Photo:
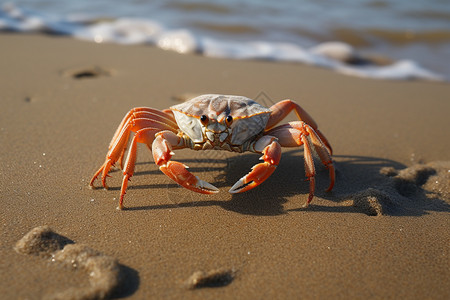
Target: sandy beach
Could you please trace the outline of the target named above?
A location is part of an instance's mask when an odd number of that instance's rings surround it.
[[[108,297],[134,299],[450,299],[450,135],[450,84],[416,81],[388,81],[355,78],[299,64],[214,59],[195,55],[182,55],[147,46],[126,46],[81,42],[69,38],[3,33],[0,37],[0,188],[2,239],[0,246],[0,293],[2,299],[34,299],[66,297],[90,298],[92,294],[81,293],[95,285]],[[265,183],[249,192],[233,195],[228,193],[229,188],[258,162],[259,155],[211,151],[177,150],[174,159],[189,165],[191,172],[218,187],[220,192],[213,195],[203,195],[181,188],[159,171],[146,147],[139,144],[136,170],[125,198],[126,211],[117,210],[122,174],[115,169],[108,180],[110,190],[88,188],[90,177],[103,162],[111,138],[124,115],[133,107],[144,106],[165,109],[191,96],[209,93],[244,95],[268,106],[282,99],[293,99],[312,115],[333,147],[337,181],[332,192],[325,192],[329,182],[327,169],[318,167],[316,196],[308,209],[302,207],[308,196],[309,186],[305,179],[303,149],[284,148],[279,167]],[[62,245],[39,255],[19,253],[16,243],[33,228],[44,225],[79,247],[67,258],[55,253]],[[115,287],[91,279],[105,270],[119,273]],[[104,265],[106,256],[119,265]],[[86,260],[86,253],[101,260]]]

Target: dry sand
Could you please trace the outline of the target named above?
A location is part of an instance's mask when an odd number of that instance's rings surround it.
[[[0,188],[2,236],[0,250],[0,293],[2,299],[36,299],[57,297],[61,293],[92,288],[92,268],[73,268],[45,256],[25,255],[14,250],[18,240],[36,226],[48,225],[62,237],[92,250],[77,253],[100,253],[120,263],[119,287],[112,292],[113,297],[136,299],[306,299],[314,298],[358,299],[450,299],[450,208],[450,117],[450,84],[377,81],[341,76],[328,71],[295,64],[210,59],[198,56],[181,55],[143,46],[98,45],[57,37],[3,34],[0,38]],[[258,161],[258,155],[178,150],[174,158],[189,165],[195,174],[221,188],[218,194],[205,196],[180,188],[156,168],[146,147],[139,147],[138,163],[125,200],[128,210],[116,211],[122,173],[115,171],[109,181],[110,190],[88,188],[88,180],[103,161],[110,139],[122,117],[133,106],[149,106],[161,109],[171,106],[187,94],[218,93],[244,95],[266,104],[287,98],[297,101],[314,117],[334,148],[337,173],[336,186],[330,194],[323,191],[328,185],[327,171],[319,167],[317,194],[308,210],[301,208],[308,195],[308,183],[304,181],[303,150],[285,149],[279,166],[270,179],[254,190],[236,195],[227,194],[228,189]],[[72,252],[74,262],[81,258]]]

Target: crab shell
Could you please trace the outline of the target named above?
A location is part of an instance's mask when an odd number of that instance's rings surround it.
[[[259,104],[253,100],[242,96],[208,94],[194,98],[187,102],[170,107],[174,114],[177,123],[180,129],[195,143],[200,143],[205,142],[207,138],[212,139],[214,135],[218,135],[221,143],[230,135],[230,140],[232,145],[241,145],[263,131],[271,114],[271,110]],[[207,125],[203,125],[200,119],[202,115],[208,116],[209,121]],[[226,120],[227,116],[232,116],[233,120],[231,124],[227,124]]]

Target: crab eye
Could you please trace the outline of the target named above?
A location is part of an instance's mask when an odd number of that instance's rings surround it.
[[[230,115],[229,114],[226,118],[226,123],[229,127],[231,125],[233,121],[233,117]]]
[[[208,117],[206,115],[202,115],[200,118],[201,123],[206,126],[208,123]]]

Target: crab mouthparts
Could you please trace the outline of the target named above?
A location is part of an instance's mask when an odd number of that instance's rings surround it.
[[[218,140],[223,143],[228,136],[229,135],[228,132],[221,132],[217,133],[212,131],[208,131],[207,129],[206,133],[206,137],[207,137],[209,141],[213,142]]]

